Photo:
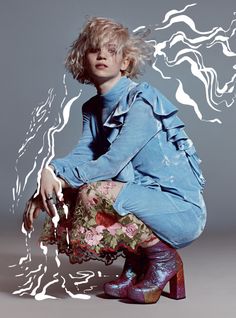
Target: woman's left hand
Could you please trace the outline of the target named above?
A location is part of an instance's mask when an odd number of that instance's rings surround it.
[[[44,207],[41,195],[39,194],[34,198],[33,196],[27,201],[23,216],[23,221],[24,227],[26,231],[29,231],[33,229],[33,220],[37,218],[41,211],[44,210]]]

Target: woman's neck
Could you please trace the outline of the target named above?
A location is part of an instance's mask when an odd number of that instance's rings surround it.
[[[102,80],[97,83],[94,83],[95,87],[96,87],[98,95],[99,94],[104,94],[110,90],[111,90],[112,87],[120,80],[121,76],[121,74],[120,74],[115,77],[111,78],[107,80],[107,79]]]

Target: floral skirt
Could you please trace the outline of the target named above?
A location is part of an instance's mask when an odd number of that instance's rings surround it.
[[[128,251],[139,254],[140,252],[140,247],[144,242],[148,242],[156,238],[151,229],[135,216],[131,213],[121,217],[113,208],[113,204],[115,200],[114,192],[117,186],[117,182],[109,180],[84,185],[78,189],[64,189],[64,204],[57,203],[56,206],[60,219],[56,227],[49,216],[46,216],[41,235],[39,239],[44,245],[51,244],[57,244],[58,252],[67,254],[71,263],[80,263],[91,259],[104,261],[107,265],[112,263],[118,256],[124,256],[125,251]]]

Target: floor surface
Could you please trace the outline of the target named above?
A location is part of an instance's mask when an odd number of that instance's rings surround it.
[[[176,301],[162,296],[156,304],[149,305],[135,304],[131,303],[127,300],[107,299],[103,293],[102,288],[103,283],[116,277],[122,268],[123,258],[118,259],[109,267],[100,262],[92,261],[78,265],[71,265],[65,255],[59,255],[61,264],[58,270],[54,257],[55,249],[51,247],[48,254],[48,260],[45,264],[45,258],[34,237],[30,241],[29,245],[32,253],[32,261],[28,264],[29,268],[25,273],[35,270],[42,264],[40,274],[47,265],[47,272],[42,278],[40,288],[36,289],[38,294],[49,281],[55,280],[58,276],[52,276],[57,272],[66,279],[67,292],[61,287],[63,280],[48,287],[46,293],[57,298],[38,301],[32,296],[26,294],[21,296],[12,293],[28,281],[26,276],[15,276],[21,273],[19,266],[9,268],[9,266],[18,263],[20,259],[26,255],[26,249],[23,236],[14,238],[9,233],[1,236],[1,246],[0,299],[1,317],[47,318],[55,317],[59,318],[68,316],[73,317],[110,317],[114,318],[119,317],[139,318],[174,317],[188,318],[203,317],[224,317],[231,318],[236,317],[236,294],[235,290],[236,282],[236,235],[230,234],[210,234],[205,231],[203,235],[190,246],[180,251],[184,264],[185,272],[187,299]],[[68,293],[78,293],[75,288],[74,282],[79,280],[72,277],[78,276],[77,272],[93,274],[87,283],[76,285],[80,287],[79,294],[89,295],[91,299],[72,299]]]

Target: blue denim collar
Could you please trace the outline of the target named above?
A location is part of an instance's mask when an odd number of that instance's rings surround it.
[[[124,95],[125,90],[129,87],[132,82],[132,80],[131,80],[125,76],[122,76],[109,91],[103,94],[98,94],[97,96],[100,100],[102,104],[102,107],[109,108],[111,108],[117,104],[122,96]]]

